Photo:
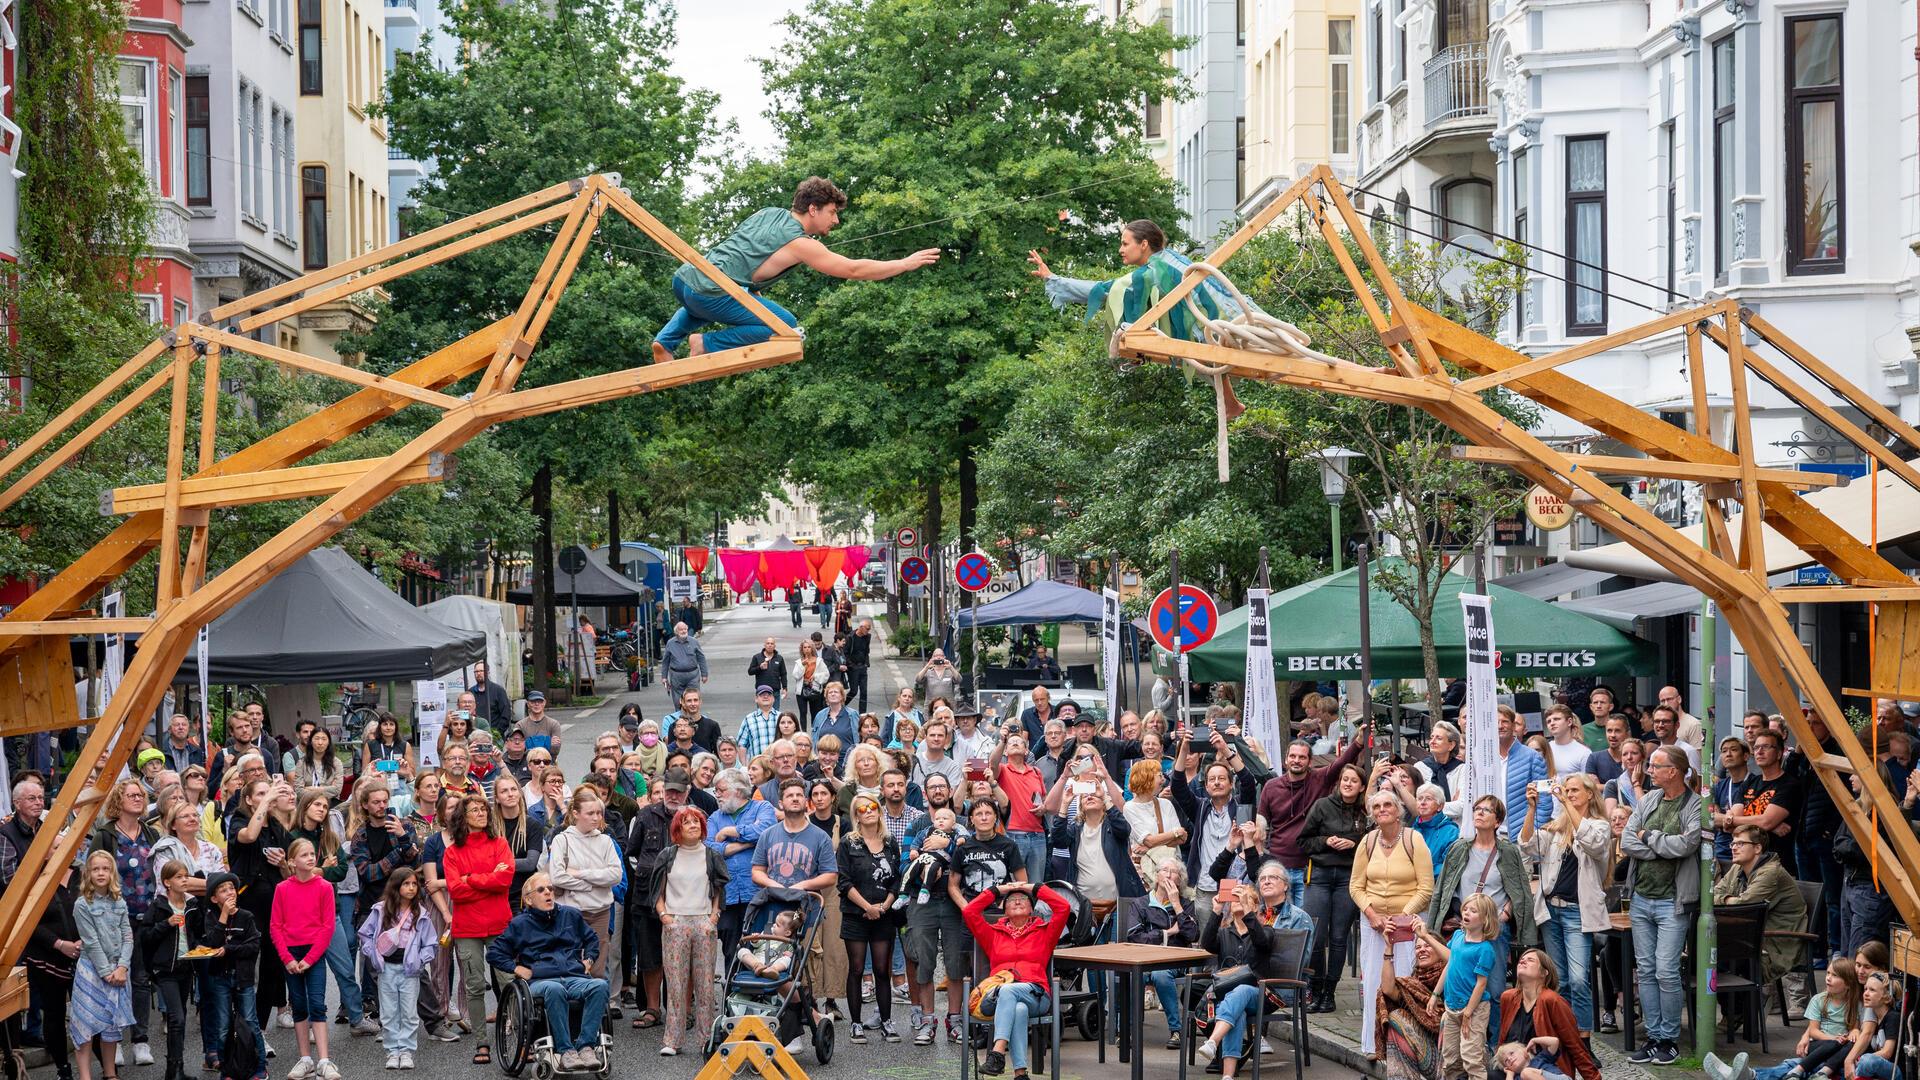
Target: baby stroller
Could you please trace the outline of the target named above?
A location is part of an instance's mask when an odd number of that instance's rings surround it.
[[[495,1054],[500,1068],[509,1077],[519,1078],[531,1064],[535,1080],[550,1080],[557,1075],[598,1080],[608,1080],[611,1074],[611,1038],[603,1025],[599,1045],[594,1052],[594,1063],[586,1068],[562,1073],[545,1014],[543,1000],[533,993],[528,982],[516,976],[503,980],[501,972],[491,972],[498,1004],[495,1021]],[[581,1019],[577,1005],[571,1017],[576,1032]]]
[[[817,1004],[806,970],[806,960],[819,930],[824,910],[820,897],[810,892],[771,888],[762,890],[749,904],[743,916],[740,946],[748,948],[768,937],[767,930],[782,912],[798,910],[804,922],[795,940],[794,966],[779,976],[760,976],[744,966],[737,954],[726,957],[726,978],[723,1000],[705,1051],[711,1057],[739,1018],[752,1014],[767,1018],[783,1046],[806,1032],[821,1066],[830,1063],[834,1049],[834,1026],[830,1016],[816,1021]]]

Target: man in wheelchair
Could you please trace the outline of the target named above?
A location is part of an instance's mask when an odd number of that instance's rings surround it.
[[[602,1024],[609,999],[609,982],[586,975],[600,951],[599,938],[576,909],[557,905],[551,881],[546,873],[533,873],[522,887],[523,908],[486,950],[490,968],[510,972],[528,983],[533,996],[541,1003],[560,1071],[597,1069]],[[572,1030],[570,1009],[580,1006],[579,1031]]]

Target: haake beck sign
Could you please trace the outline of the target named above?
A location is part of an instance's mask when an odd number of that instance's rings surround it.
[[[1506,654],[1500,651],[1494,653],[1495,668],[1510,667],[1523,670],[1588,671],[1596,669],[1599,657],[1591,650],[1532,650]],[[1359,674],[1361,668],[1359,652],[1343,654],[1291,654],[1284,657],[1285,670],[1290,674],[1302,673]]]

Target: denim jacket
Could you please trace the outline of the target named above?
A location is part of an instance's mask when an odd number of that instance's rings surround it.
[[[432,965],[438,951],[438,936],[433,924],[426,916],[424,905],[415,930],[405,952],[402,967],[402,975],[415,978]],[[374,946],[381,928],[384,915],[384,902],[375,902],[367,919],[362,922],[358,930],[359,948],[375,975],[384,971],[387,963]]]

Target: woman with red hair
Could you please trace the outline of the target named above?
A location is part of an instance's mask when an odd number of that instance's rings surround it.
[[[661,851],[650,871],[647,897],[660,916],[661,948],[665,982],[665,1018],[661,1056],[679,1055],[691,1004],[697,1038],[705,1039],[714,1025],[716,1006],[713,974],[718,923],[729,875],[720,852],[706,844],[707,817],[700,809],[688,805],[671,818],[669,834],[673,842]]]

